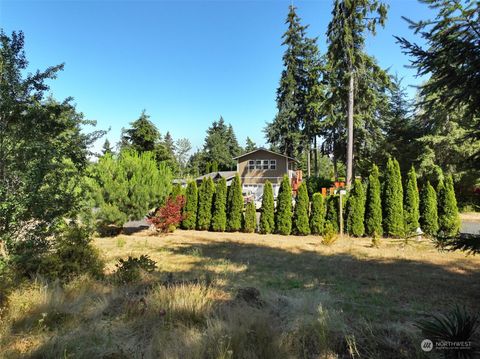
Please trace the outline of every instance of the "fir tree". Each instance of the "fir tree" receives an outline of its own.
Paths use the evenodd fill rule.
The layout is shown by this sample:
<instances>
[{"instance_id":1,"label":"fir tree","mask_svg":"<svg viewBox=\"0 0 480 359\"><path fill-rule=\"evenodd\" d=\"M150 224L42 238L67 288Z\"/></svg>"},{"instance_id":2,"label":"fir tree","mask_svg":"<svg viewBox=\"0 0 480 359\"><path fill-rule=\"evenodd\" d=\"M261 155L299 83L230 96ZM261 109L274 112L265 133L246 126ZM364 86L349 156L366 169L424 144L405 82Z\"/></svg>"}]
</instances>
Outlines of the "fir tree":
<instances>
[{"instance_id":1,"label":"fir tree","mask_svg":"<svg viewBox=\"0 0 480 359\"><path fill-rule=\"evenodd\" d=\"M128 148L133 149L139 152L151 151L155 151L158 144L161 138L158 130L154 124L149 119L150 116L147 115L145 110L143 110L139 118L130 124L131 128L122 131L121 144L122 149Z\"/></svg>"},{"instance_id":2,"label":"fir tree","mask_svg":"<svg viewBox=\"0 0 480 359\"><path fill-rule=\"evenodd\" d=\"M275 228L274 207L274 200L272 184L267 180L264 185L261 211L260 220L260 233L267 234L273 233Z\"/></svg>"},{"instance_id":3,"label":"fir tree","mask_svg":"<svg viewBox=\"0 0 480 359\"><path fill-rule=\"evenodd\" d=\"M338 214L339 200L338 196L334 195L331 195L327 197L326 215L325 220L325 225L329 222L335 232L339 233L339 216Z\"/></svg>"},{"instance_id":4,"label":"fir tree","mask_svg":"<svg viewBox=\"0 0 480 359\"><path fill-rule=\"evenodd\" d=\"M309 217L309 200L307 188L305 183L301 183L298 190L294 212L294 230L295 234L302 235L306 235L310 234Z\"/></svg>"},{"instance_id":5,"label":"fir tree","mask_svg":"<svg viewBox=\"0 0 480 359\"><path fill-rule=\"evenodd\" d=\"M244 152L247 153L251 152L257 149L257 146L253 140L248 137L246 139L246 144Z\"/></svg>"},{"instance_id":6,"label":"fir tree","mask_svg":"<svg viewBox=\"0 0 480 359\"><path fill-rule=\"evenodd\" d=\"M247 204L246 208L244 221L243 230L243 231L247 233L251 233L255 232L257 226L256 213L255 205L253 201L251 201Z\"/></svg>"},{"instance_id":7,"label":"fir tree","mask_svg":"<svg viewBox=\"0 0 480 359\"><path fill-rule=\"evenodd\" d=\"M365 219L365 226L366 234L373 237L379 237L383 234L382 221L381 187L379 177L379 170L377 166L373 165L369 178L367 192L367 197Z\"/></svg>"},{"instance_id":8,"label":"fir tree","mask_svg":"<svg viewBox=\"0 0 480 359\"><path fill-rule=\"evenodd\" d=\"M198 200L197 223L197 230L208 230L210 227L211 218L212 214L212 202L214 191L214 185L213 180L209 177L204 177L198 191Z\"/></svg>"},{"instance_id":9,"label":"fir tree","mask_svg":"<svg viewBox=\"0 0 480 359\"><path fill-rule=\"evenodd\" d=\"M326 209L323 196L322 194L317 192L313 194L312 202L312 206L310 220L310 225L311 233L320 235L323 234L325 223L325 219Z\"/></svg>"},{"instance_id":10,"label":"fir tree","mask_svg":"<svg viewBox=\"0 0 480 359\"><path fill-rule=\"evenodd\" d=\"M415 170L413 165L407 175L407 180L405 186L404 210L405 222L405 231L407 236L412 234L416 231L419 226L419 196L417 184L417 179Z\"/></svg>"},{"instance_id":11,"label":"fir tree","mask_svg":"<svg viewBox=\"0 0 480 359\"><path fill-rule=\"evenodd\" d=\"M106 139L103 145L102 150L102 155L104 156L108 154L113 154L113 152L114 152L108 139Z\"/></svg>"},{"instance_id":12,"label":"fir tree","mask_svg":"<svg viewBox=\"0 0 480 359\"><path fill-rule=\"evenodd\" d=\"M383 200L383 221L384 233L389 236L396 237L401 237L405 234L404 231L403 197L403 190L400 170L398 162L394 159L389 158L387 162L384 187Z\"/></svg>"},{"instance_id":13,"label":"fir tree","mask_svg":"<svg viewBox=\"0 0 480 359\"><path fill-rule=\"evenodd\" d=\"M444 236L451 237L455 236L458 234L460 227L460 221L454 189L452 176L450 175L445 178L445 182L439 186L438 197L438 212L439 232L442 232Z\"/></svg>"},{"instance_id":14,"label":"fir tree","mask_svg":"<svg viewBox=\"0 0 480 359\"><path fill-rule=\"evenodd\" d=\"M276 232L283 235L288 235L291 233L292 225L292 191L289 179L287 175L285 175L281 183L277 199L277 206L276 210L275 217Z\"/></svg>"},{"instance_id":15,"label":"fir tree","mask_svg":"<svg viewBox=\"0 0 480 359\"><path fill-rule=\"evenodd\" d=\"M420 209L420 220L422 231L428 235L433 236L437 234L439 228L438 223L437 193L428 180L427 182L423 187L421 194Z\"/></svg>"},{"instance_id":16,"label":"fir tree","mask_svg":"<svg viewBox=\"0 0 480 359\"><path fill-rule=\"evenodd\" d=\"M238 172L233 179L229 188L228 187L227 204L227 231L239 231L242 226L242 221L243 199L240 178Z\"/></svg>"},{"instance_id":17,"label":"fir tree","mask_svg":"<svg viewBox=\"0 0 480 359\"><path fill-rule=\"evenodd\" d=\"M183 210L183 214L184 218L182 222L182 228L187 229L195 229L197 215L198 197L198 191L197 186L195 180L188 183L186 191L186 200L185 205Z\"/></svg>"},{"instance_id":18,"label":"fir tree","mask_svg":"<svg viewBox=\"0 0 480 359\"><path fill-rule=\"evenodd\" d=\"M359 179L355 179L353 187L348 197L347 206L347 230L349 234L356 237L360 237L364 235L365 229L364 223L365 211L365 207L366 197L363 183Z\"/></svg>"},{"instance_id":19,"label":"fir tree","mask_svg":"<svg viewBox=\"0 0 480 359\"><path fill-rule=\"evenodd\" d=\"M223 177L217 182L214 196L213 213L212 221L211 226L212 230L218 232L225 232L227 219L226 214L226 204L227 190L226 181Z\"/></svg>"}]
</instances>

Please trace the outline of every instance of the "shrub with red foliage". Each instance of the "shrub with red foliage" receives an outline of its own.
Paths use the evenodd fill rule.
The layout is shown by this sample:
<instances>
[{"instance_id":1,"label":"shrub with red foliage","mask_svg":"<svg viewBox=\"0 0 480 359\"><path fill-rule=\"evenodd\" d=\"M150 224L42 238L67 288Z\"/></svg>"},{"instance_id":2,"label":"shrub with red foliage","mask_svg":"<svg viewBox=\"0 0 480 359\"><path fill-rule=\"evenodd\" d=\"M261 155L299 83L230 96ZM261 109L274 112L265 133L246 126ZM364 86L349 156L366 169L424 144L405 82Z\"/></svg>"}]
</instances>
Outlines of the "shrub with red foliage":
<instances>
[{"instance_id":1,"label":"shrub with red foliage","mask_svg":"<svg viewBox=\"0 0 480 359\"><path fill-rule=\"evenodd\" d=\"M184 218L182 214L182 210L185 204L185 199L183 195L179 195L174 198L169 197L165 205L158 208L152 216L148 218L148 222L154 225L157 231L164 233L169 233L174 231Z\"/></svg>"}]
</instances>

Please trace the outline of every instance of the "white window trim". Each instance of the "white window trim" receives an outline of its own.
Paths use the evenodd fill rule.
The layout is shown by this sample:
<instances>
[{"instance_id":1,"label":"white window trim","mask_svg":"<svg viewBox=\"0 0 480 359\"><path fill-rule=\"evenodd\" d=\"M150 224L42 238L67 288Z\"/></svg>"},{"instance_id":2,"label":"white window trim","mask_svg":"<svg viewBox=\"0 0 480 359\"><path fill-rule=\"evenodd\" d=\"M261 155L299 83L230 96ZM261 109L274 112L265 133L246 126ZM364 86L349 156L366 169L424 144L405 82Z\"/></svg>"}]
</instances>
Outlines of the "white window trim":
<instances>
[{"instance_id":1,"label":"white window trim","mask_svg":"<svg viewBox=\"0 0 480 359\"><path fill-rule=\"evenodd\" d=\"M275 159L251 159L253 160L248 160L247 167L248 171L261 170L265 171L272 170L276 170L277 168L277 160ZM268 168L263 168L266 166Z\"/></svg>"}]
</instances>

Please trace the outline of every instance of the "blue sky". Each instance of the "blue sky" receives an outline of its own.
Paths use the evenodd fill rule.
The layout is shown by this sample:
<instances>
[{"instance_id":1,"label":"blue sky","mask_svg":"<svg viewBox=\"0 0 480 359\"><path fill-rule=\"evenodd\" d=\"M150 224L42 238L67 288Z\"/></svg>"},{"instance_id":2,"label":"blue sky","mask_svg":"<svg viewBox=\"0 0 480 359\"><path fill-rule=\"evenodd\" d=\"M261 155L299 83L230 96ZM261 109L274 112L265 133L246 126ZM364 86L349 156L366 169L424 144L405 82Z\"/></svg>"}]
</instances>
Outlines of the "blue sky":
<instances>
[{"instance_id":1,"label":"blue sky","mask_svg":"<svg viewBox=\"0 0 480 359\"><path fill-rule=\"evenodd\" d=\"M285 30L285 20L291 1L272 0L268 1L47 1L0 0L0 25L7 32L23 29L26 39L26 49L31 71L64 62L65 70L51 84L51 91L57 99L73 96L78 108L89 119L96 120L98 129L111 129L107 136L112 143L118 142L121 127L127 127L145 108L163 135L169 130L175 139L185 137L189 138L194 148L201 147L207 127L221 116L233 125L240 144L244 146L246 137L250 136L259 146L265 143L262 129L267 121L272 121L276 112L275 94L282 68L282 56L281 37ZM417 85L421 80L414 77L416 70L405 68L409 60L394 41L393 34L416 39L401 16L406 16L416 20L428 18L431 14L427 7L415 0L392 0L387 2L390 8L385 29L378 28L377 36L367 38L367 51L376 57L381 66L404 78L404 85ZM319 45L322 52L326 50L325 34L331 15L332 1L296 1L294 2L303 23L309 25L308 36L319 36ZM415 91L412 87L408 95L413 96Z\"/></svg>"}]
</instances>

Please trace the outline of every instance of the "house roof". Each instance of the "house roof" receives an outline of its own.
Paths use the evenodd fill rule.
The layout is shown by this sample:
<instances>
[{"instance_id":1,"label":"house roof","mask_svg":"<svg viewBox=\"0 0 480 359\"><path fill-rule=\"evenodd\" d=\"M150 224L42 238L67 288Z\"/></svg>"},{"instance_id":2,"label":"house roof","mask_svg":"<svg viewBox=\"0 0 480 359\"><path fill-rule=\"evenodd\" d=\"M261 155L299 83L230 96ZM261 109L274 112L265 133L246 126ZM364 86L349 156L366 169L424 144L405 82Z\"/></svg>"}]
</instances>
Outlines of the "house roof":
<instances>
[{"instance_id":1,"label":"house roof","mask_svg":"<svg viewBox=\"0 0 480 359\"><path fill-rule=\"evenodd\" d=\"M209 177L215 179L221 177L226 178L224 179L228 180L234 177L237 172L235 171L216 171L218 172L213 172L200 176L196 178L196 181L200 181L204 179L202 178Z\"/></svg>"},{"instance_id":2,"label":"house roof","mask_svg":"<svg viewBox=\"0 0 480 359\"><path fill-rule=\"evenodd\" d=\"M259 151L263 151L271 153L276 155L281 156L293 161L298 162L299 162L298 160L292 157L288 156L287 155L271 151L264 148L259 148L257 149L233 158L235 160L239 159L246 156L256 152Z\"/></svg>"}]
</instances>

